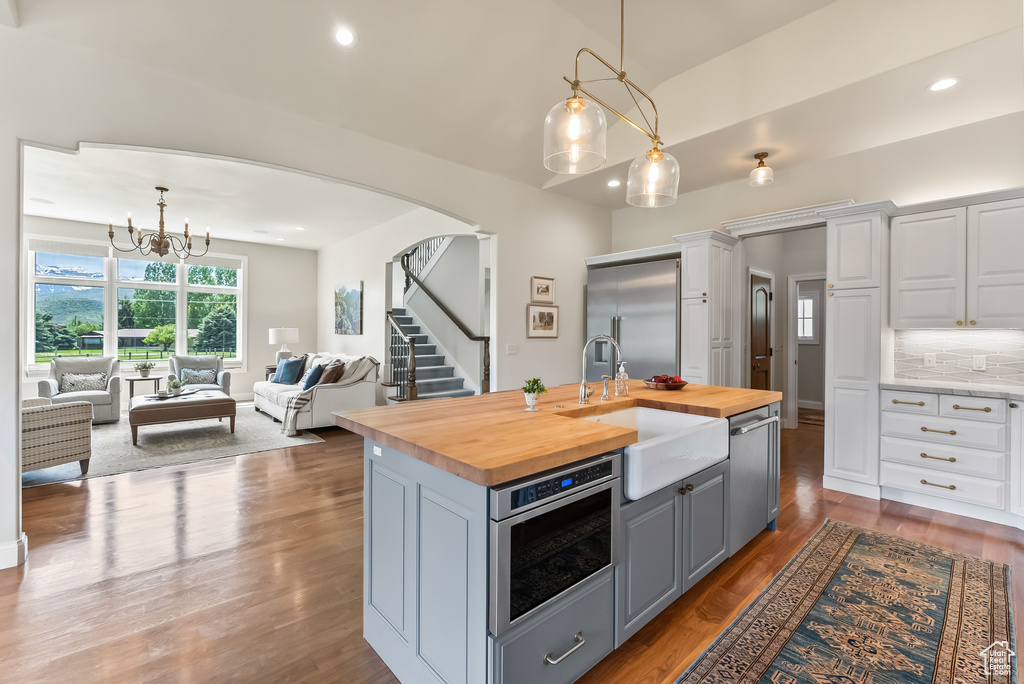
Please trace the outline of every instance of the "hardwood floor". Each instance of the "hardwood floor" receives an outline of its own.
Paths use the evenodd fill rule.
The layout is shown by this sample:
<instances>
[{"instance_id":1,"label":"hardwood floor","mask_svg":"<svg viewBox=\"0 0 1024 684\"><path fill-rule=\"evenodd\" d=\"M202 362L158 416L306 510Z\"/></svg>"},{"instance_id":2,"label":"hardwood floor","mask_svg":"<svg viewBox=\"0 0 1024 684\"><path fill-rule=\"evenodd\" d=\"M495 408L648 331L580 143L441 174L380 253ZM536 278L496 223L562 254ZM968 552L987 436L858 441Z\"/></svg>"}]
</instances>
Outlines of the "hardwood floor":
<instances>
[{"instance_id":1,"label":"hardwood floor","mask_svg":"<svg viewBox=\"0 0 1024 684\"><path fill-rule=\"evenodd\" d=\"M386 683L397 681L361 637L362 439L342 430L324 430L325 443L169 468L24 490L24 528L29 537L30 558L24 567L0 571L0 682L215 682L226 681ZM1024 532L899 503L874 501L821 489L823 428L805 425L783 432L782 508L778 532L763 532L584 677L582 683L671 683L785 564L827 516L1018 566L1024 559ZM1018 574L1012 587L1017 608L1024 606L1024 581Z\"/></svg>"}]
</instances>

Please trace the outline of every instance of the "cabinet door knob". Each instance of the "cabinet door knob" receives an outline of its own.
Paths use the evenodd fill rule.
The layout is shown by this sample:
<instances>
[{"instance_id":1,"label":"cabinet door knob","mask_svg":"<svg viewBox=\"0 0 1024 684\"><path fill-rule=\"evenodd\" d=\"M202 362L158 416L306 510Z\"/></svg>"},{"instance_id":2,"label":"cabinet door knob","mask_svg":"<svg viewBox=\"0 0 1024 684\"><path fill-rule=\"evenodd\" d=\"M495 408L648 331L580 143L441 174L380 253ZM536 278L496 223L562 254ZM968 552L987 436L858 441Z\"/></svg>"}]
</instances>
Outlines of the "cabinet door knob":
<instances>
[{"instance_id":1,"label":"cabinet door knob","mask_svg":"<svg viewBox=\"0 0 1024 684\"><path fill-rule=\"evenodd\" d=\"M961 326L963 325L963 321L959 320L957 320L956 323L957 326Z\"/></svg>"},{"instance_id":2,"label":"cabinet door knob","mask_svg":"<svg viewBox=\"0 0 1024 684\"><path fill-rule=\"evenodd\" d=\"M694 487L693 484L686 484L686 485L678 490L681 495L685 495L688 491L693 491Z\"/></svg>"},{"instance_id":3,"label":"cabinet door knob","mask_svg":"<svg viewBox=\"0 0 1024 684\"><path fill-rule=\"evenodd\" d=\"M829 293L828 291L828 296L833 296L834 294L834 293L830 291Z\"/></svg>"},{"instance_id":4,"label":"cabinet door knob","mask_svg":"<svg viewBox=\"0 0 1024 684\"><path fill-rule=\"evenodd\" d=\"M708 293L704 292L702 294L703 297L706 297Z\"/></svg>"},{"instance_id":5,"label":"cabinet door knob","mask_svg":"<svg viewBox=\"0 0 1024 684\"><path fill-rule=\"evenodd\" d=\"M976 325L977 325L977 322L974 320L970 320L969 322L971 326Z\"/></svg>"}]
</instances>

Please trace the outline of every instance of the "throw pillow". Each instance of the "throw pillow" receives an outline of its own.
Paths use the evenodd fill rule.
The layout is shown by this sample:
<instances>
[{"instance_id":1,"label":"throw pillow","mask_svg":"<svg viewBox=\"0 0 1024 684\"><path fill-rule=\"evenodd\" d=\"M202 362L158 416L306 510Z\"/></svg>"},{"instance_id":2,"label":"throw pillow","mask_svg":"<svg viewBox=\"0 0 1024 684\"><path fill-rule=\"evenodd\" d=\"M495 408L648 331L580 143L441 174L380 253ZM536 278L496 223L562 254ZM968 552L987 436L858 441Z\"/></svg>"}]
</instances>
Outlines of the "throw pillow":
<instances>
[{"instance_id":1,"label":"throw pillow","mask_svg":"<svg viewBox=\"0 0 1024 684\"><path fill-rule=\"evenodd\" d=\"M180 370L180 379L185 385L200 384L216 384L217 369L199 369L182 367Z\"/></svg>"},{"instance_id":2,"label":"throw pillow","mask_svg":"<svg viewBox=\"0 0 1024 684\"><path fill-rule=\"evenodd\" d=\"M322 385L335 383L341 378L345 368L345 363L338 361L332 361L325 369L318 383Z\"/></svg>"},{"instance_id":3,"label":"throw pillow","mask_svg":"<svg viewBox=\"0 0 1024 684\"><path fill-rule=\"evenodd\" d=\"M278 366L278 370L272 381L279 384L294 385L297 381L304 361L304 357L298 357L279 362Z\"/></svg>"},{"instance_id":4,"label":"throw pillow","mask_svg":"<svg viewBox=\"0 0 1024 684\"><path fill-rule=\"evenodd\" d=\"M83 391L105 391L107 386L107 373L63 373L59 385L59 393Z\"/></svg>"},{"instance_id":5,"label":"throw pillow","mask_svg":"<svg viewBox=\"0 0 1024 684\"><path fill-rule=\"evenodd\" d=\"M325 367L324 365L317 365L307 373L305 381L302 386L302 390L307 390L316 385L321 377Z\"/></svg>"}]
</instances>

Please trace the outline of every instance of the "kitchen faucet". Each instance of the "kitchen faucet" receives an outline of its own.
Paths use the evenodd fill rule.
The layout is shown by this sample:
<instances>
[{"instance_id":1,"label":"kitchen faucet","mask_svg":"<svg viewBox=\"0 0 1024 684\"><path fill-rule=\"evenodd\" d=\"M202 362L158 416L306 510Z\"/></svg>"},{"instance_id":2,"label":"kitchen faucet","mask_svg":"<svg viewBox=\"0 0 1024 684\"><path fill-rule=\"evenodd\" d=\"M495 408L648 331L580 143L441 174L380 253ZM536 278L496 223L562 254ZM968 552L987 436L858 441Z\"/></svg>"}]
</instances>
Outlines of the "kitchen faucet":
<instances>
[{"instance_id":1,"label":"kitchen faucet","mask_svg":"<svg viewBox=\"0 0 1024 684\"><path fill-rule=\"evenodd\" d=\"M606 340L612 343L616 351L616 365L622 363L621 351L615 339L610 336L601 334L593 337L586 342L583 350L582 359L582 378L579 393L579 404L589 404L589 398L593 391L589 389L586 379L587 350L591 344L597 340Z\"/></svg>"}]
</instances>

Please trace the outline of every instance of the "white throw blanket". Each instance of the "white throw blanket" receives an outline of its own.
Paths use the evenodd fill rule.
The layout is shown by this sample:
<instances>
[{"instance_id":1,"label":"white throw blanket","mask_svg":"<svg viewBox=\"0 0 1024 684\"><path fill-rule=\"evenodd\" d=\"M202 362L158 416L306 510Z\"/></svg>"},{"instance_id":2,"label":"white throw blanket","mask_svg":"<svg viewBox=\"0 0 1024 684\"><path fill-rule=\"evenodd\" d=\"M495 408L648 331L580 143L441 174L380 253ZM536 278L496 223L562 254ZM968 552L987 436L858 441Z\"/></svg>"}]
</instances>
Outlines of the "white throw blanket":
<instances>
[{"instance_id":1,"label":"white throw blanket","mask_svg":"<svg viewBox=\"0 0 1024 684\"><path fill-rule=\"evenodd\" d=\"M312 399L318 388L348 386L364 381L372 372L372 379L376 381L379 362L371 356L365 356L346 362L344 372L339 380L329 385L316 385L295 395L289 400L282 426L282 432L289 437L297 434L296 423L298 414Z\"/></svg>"}]
</instances>

